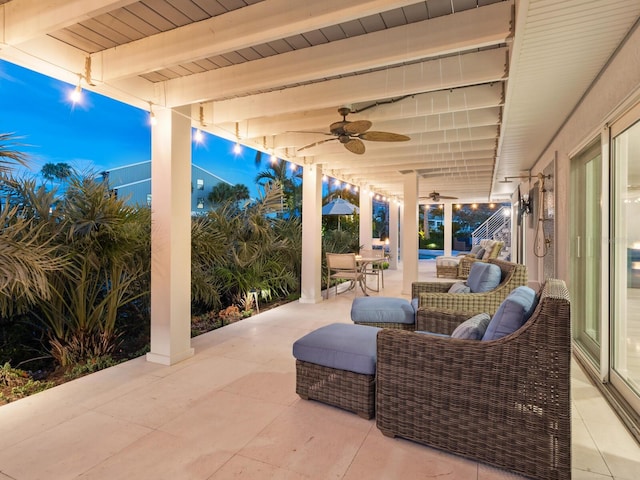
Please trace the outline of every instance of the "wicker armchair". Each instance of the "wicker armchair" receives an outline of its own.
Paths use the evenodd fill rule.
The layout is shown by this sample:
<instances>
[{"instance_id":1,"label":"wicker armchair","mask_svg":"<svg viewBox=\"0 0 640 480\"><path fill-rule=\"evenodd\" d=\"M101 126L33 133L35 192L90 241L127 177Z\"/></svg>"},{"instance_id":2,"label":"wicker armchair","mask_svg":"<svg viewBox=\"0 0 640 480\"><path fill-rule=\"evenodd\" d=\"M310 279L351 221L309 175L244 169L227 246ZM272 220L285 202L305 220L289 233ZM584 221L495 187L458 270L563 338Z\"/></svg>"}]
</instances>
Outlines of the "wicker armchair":
<instances>
[{"instance_id":1,"label":"wicker armchair","mask_svg":"<svg viewBox=\"0 0 640 480\"><path fill-rule=\"evenodd\" d=\"M377 425L384 435L402 437L537 479L571 479L570 334L570 306L566 286L562 280L549 279L544 286L538 306L526 324L515 332L498 340L488 341L461 340L398 330L381 329L377 337L377 390L376 397Z\"/></svg>"},{"instance_id":2,"label":"wicker armchair","mask_svg":"<svg viewBox=\"0 0 640 480\"><path fill-rule=\"evenodd\" d=\"M468 277L470 269L474 262L481 261L488 261L469 255L463 255L460 259L457 270L457 274L458 278L464 279ZM493 259L498 258L499 255L504 246L504 242L500 241L496 241L493 246L490 255L489 259Z\"/></svg>"},{"instance_id":3,"label":"wicker armchair","mask_svg":"<svg viewBox=\"0 0 640 480\"><path fill-rule=\"evenodd\" d=\"M514 288L527 284L528 279L526 266L497 259L492 259L487 262L499 265L502 273L500 284L492 291L480 293L447 293L453 282L413 282L412 287L412 298L419 298L416 318L416 330L429 330L424 323L425 319L433 315L432 311L460 311L493 314L502 302ZM451 331L456 327L452 325Z\"/></svg>"}]
</instances>

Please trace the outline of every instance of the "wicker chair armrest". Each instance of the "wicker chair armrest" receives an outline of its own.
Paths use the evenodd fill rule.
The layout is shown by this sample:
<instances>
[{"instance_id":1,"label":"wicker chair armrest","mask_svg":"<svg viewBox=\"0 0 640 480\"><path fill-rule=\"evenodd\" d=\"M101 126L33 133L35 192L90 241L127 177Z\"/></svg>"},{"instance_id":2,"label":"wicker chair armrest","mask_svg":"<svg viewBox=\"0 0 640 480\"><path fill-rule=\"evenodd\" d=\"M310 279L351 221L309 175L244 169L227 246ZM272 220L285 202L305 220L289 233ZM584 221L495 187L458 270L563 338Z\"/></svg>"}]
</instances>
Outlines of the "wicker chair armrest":
<instances>
[{"instance_id":1,"label":"wicker chair armrest","mask_svg":"<svg viewBox=\"0 0 640 480\"><path fill-rule=\"evenodd\" d=\"M427 308L419 308L416 315L415 330L450 335L455 329L459 325L475 314L463 311L445 310L439 310Z\"/></svg>"},{"instance_id":2,"label":"wicker chair armrest","mask_svg":"<svg viewBox=\"0 0 640 480\"><path fill-rule=\"evenodd\" d=\"M412 298L418 298L421 293L427 293L431 292L436 293L446 293L451 287L455 282L412 282Z\"/></svg>"}]
</instances>

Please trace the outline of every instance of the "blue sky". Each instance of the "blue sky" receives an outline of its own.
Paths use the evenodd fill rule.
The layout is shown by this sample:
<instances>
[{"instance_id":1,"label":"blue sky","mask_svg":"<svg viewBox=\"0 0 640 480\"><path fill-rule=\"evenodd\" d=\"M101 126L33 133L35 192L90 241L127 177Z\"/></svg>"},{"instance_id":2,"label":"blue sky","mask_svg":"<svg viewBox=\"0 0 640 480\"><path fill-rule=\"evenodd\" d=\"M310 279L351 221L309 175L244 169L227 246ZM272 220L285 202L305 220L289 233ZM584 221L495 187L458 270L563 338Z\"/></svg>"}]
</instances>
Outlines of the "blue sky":
<instances>
[{"instance_id":1,"label":"blue sky","mask_svg":"<svg viewBox=\"0 0 640 480\"><path fill-rule=\"evenodd\" d=\"M148 112L84 90L82 103L74 104L69 100L69 93L74 86L31 71L7 62L0 60L0 133L14 133L22 145L19 149L29 155L33 173L38 173L44 164L64 162L81 171L98 172L111 168L150 159L150 126L148 122ZM255 166L255 150L244 148L240 155L232 153L233 143L215 136L206 134L203 144L193 143L193 162L205 169L232 183L242 183L248 186L252 197L258 193L254 182L256 174L267 167L268 157L263 156L263 165L259 170Z\"/></svg>"}]
</instances>

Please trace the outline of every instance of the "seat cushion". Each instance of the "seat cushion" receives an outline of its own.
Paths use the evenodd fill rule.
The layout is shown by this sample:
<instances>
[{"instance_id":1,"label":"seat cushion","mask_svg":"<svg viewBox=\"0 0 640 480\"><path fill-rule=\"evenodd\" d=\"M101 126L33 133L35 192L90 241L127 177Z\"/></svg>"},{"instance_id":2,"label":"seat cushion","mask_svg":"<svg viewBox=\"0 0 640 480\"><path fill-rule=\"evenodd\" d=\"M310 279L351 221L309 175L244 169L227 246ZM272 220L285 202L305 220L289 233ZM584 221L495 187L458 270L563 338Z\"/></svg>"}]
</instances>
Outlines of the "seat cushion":
<instances>
[{"instance_id":1,"label":"seat cushion","mask_svg":"<svg viewBox=\"0 0 640 480\"><path fill-rule=\"evenodd\" d=\"M491 320L482 339L483 341L499 339L516 331L528 320L537 305L537 297L535 291L529 287L525 286L520 286L513 290L501 304Z\"/></svg>"},{"instance_id":2,"label":"seat cushion","mask_svg":"<svg viewBox=\"0 0 640 480\"><path fill-rule=\"evenodd\" d=\"M474 262L471 267L469 273L466 283L469 286L472 293L478 293L490 291L496 288L500 283L502 273L500 267L492 263L480 262Z\"/></svg>"},{"instance_id":3,"label":"seat cushion","mask_svg":"<svg viewBox=\"0 0 640 480\"><path fill-rule=\"evenodd\" d=\"M366 326L338 323L334 323L315 330L297 340L293 345L293 356L298 360L336 369L344 370L367 375L375 375L376 357L376 339L379 328Z\"/></svg>"},{"instance_id":4,"label":"seat cushion","mask_svg":"<svg viewBox=\"0 0 640 480\"><path fill-rule=\"evenodd\" d=\"M415 311L410 301L402 298L386 297L360 297L354 299L351 309L351 318L354 323L396 323L411 324L415 323Z\"/></svg>"},{"instance_id":5,"label":"seat cushion","mask_svg":"<svg viewBox=\"0 0 640 480\"><path fill-rule=\"evenodd\" d=\"M481 340L484 335L491 318L489 314L485 313L480 313L470 318L455 328L451 335L452 338L475 340Z\"/></svg>"}]
</instances>

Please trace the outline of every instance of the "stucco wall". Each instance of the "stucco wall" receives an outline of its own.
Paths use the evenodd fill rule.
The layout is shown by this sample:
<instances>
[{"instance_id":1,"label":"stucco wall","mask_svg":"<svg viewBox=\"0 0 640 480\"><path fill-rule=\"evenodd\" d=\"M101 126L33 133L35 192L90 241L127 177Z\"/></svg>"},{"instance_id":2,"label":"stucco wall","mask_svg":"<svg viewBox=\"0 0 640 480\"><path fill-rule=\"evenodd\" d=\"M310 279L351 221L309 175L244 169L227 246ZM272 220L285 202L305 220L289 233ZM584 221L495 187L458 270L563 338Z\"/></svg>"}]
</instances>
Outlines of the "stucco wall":
<instances>
[{"instance_id":1,"label":"stucco wall","mask_svg":"<svg viewBox=\"0 0 640 480\"><path fill-rule=\"evenodd\" d=\"M543 172L556 158L555 173L555 206L556 210L555 237L555 276L568 281L569 269L570 167L569 155L575 155L579 149L601 134L604 129L622 113L640 100L640 29L637 24L635 29L627 38L561 129L545 151L540 157L532 170L533 175ZM531 248L527 248L525 262L529 267L530 277L534 280L543 281L545 277L544 262L535 256ZM533 238L530 238L529 246L533 244ZM533 235L530 230L527 235Z\"/></svg>"}]
</instances>

